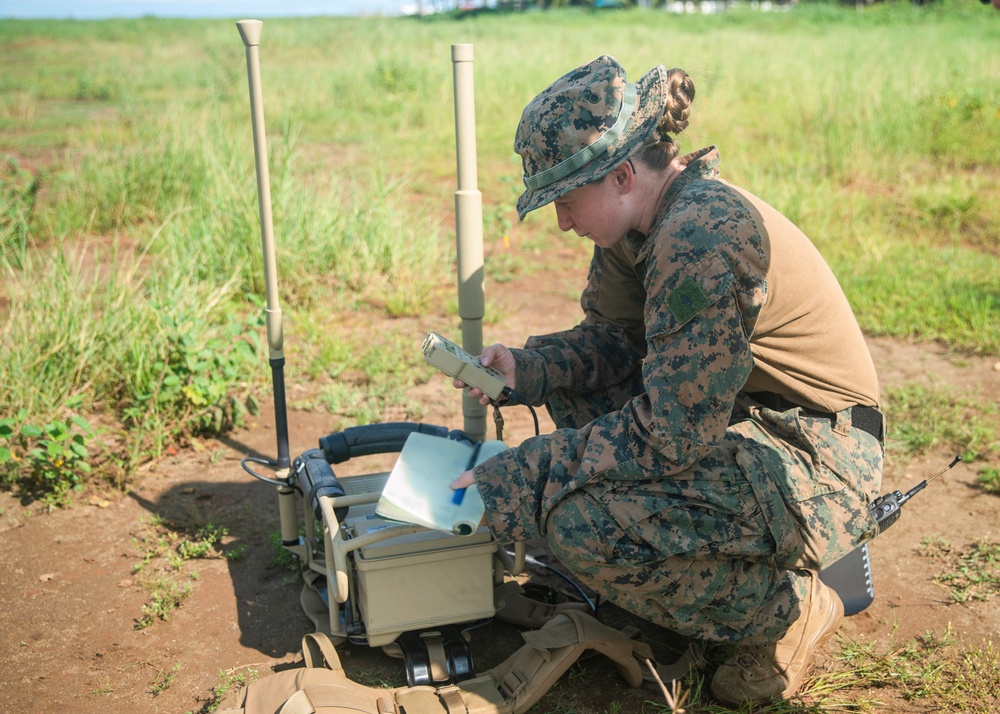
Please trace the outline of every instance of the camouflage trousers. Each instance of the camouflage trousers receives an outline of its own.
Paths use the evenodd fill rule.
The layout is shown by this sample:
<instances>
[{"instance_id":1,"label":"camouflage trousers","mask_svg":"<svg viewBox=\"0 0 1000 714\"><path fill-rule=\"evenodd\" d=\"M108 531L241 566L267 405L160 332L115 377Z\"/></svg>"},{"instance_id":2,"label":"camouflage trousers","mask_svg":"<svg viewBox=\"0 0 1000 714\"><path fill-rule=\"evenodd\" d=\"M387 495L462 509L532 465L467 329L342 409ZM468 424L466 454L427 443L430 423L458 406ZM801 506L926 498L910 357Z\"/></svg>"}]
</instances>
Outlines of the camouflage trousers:
<instances>
[{"instance_id":1,"label":"camouflage trousers","mask_svg":"<svg viewBox=\"0 0 1000 714\"><path fill-rule=\"evenodd\" d=\"M875 523L865 504L877 495L881 482L883 451L878 439L852 426L850 409L830 416L815 416L798 407L784 412L767 409L741 396L720 448L678 475L641 481L590 483L570 493L548 513L545 530L551 551L581 582L625 610L686 636L702 640L762 644L779 640L799 615L812 576L875 535ZM602 414L635 385L623 385L621 394L557 395L547 406L557 426L577 428ZM636 503L649 506L637 510L646 516L636 519Z\"/></svg>"}]
</instances>

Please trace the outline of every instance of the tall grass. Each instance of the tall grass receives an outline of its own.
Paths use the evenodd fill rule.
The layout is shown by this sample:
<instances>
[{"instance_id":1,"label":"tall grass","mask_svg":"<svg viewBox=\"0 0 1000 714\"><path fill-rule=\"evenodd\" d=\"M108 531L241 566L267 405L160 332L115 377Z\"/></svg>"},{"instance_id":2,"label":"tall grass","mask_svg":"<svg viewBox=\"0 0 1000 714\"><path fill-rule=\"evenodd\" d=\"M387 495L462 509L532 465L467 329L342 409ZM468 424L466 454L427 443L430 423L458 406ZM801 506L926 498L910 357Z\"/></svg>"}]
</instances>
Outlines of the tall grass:
<instances>
[{"instance_id":1,"label":"tall grass","mask_svg":"<svg viewBox=\"0 0 1000 714\"><path fill-rule=\"evenodd\" d=\"M947 0L930 8L891 3L859 10L807 3L780 14L737 9L717 16L677 16L662 12L562 12L390 19L323 18L266 21L261 52L281 299L304 322L329 325L331 315L359 309L394 316L453 310L439 288L450 288L455 164L451 43L474 44L479 178L488 220L485 239L543 248L556 232L545 210L518 224L512 209L521 170L512 155L512 135L524 103L559 74L604 52L618 57L634 79L657 63L689 71L698 89L690 129L679 137L685 151L716 143L723 153L723 176L761 195L798 222L834 266L868 333L939 340L966 351L1000 355L1000 168L1000 69L995 18L979 6ZM122 426L134 462L192 431L226 427L237 415L232 404L265 391L259 330L263 282L243 47L231 21L142 20L98 22L0 21L0 303L0 417L24 410L39 423L78 403L95 420ZM203 355L236 341L249 349L212 362Z\"/></svg>"}]
</instances>

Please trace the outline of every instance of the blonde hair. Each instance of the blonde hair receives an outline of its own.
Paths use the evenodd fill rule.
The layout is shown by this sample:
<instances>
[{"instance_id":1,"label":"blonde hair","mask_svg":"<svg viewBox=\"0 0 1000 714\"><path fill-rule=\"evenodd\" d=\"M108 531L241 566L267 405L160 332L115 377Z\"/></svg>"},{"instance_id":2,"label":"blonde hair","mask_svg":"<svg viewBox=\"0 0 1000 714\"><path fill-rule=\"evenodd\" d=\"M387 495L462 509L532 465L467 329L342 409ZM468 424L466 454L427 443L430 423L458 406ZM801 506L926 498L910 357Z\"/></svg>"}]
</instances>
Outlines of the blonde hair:
<instances>
[{"instance_id":1,"label":"blonde hair","mask_svg":"<svg viewBox=\"0 0 1000 714\"><path fill-rule=\"evenodd\" d=\"M674 67L667 72L667 98L663 117L648 140L633 153L632 157L653 170L665 168L679 153L679 146L672 137L687 128L692 103L695 96L695 88L692 78L684 71Z\"/></svg>"}]
</instances>

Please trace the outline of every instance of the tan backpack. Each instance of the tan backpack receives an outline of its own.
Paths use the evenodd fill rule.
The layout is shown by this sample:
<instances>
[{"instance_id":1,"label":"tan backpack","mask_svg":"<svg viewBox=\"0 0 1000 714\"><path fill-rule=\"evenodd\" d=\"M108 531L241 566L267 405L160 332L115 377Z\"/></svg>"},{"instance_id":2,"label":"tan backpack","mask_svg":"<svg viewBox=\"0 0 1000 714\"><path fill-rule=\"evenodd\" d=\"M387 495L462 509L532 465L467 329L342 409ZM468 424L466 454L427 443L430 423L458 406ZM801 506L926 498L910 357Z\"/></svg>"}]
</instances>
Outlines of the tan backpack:
<instances>
[{"instance_id":1,"label":"tan backpack","mask_svg":"<svg viewBox=\"0 0 1000 714\"><path fill-rule=\"evenodd\" d=\"M482 675L456 684L379 689L364 686L346 677L335 648L329 638L321 633L310 633L303 638L304 667L269 675L230 695L220 705L220 714L521 714L535 704L586 650L592 649L609 657L630 686L639 687L653 663L651 647L603 624L584 612L569 610L555 615L541 629L522 632L525 644L501 664Z\"/></svg>"}]
</instances>

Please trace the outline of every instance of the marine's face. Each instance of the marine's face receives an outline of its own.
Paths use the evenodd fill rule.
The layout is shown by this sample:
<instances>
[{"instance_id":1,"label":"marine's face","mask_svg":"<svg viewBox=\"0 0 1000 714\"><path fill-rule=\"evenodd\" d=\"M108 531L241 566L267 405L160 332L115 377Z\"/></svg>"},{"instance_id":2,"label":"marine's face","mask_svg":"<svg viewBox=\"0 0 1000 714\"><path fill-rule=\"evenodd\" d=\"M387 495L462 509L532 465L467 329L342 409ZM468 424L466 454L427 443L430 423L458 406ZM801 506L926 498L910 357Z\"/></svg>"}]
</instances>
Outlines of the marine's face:
<instances>
[{"instance_id":1,"label":"marine's face","mask_svg":"<svg viewBox=\"0 0 1000 714\"><path fill-rule=\"evenodd\" d=\"M565 232L572 230L579 236L588 238L600 247L609 248L619 242L628 232L629 228L622 201L622 194L617 190L615 174L610 174L602 180L579 187L561 197L554 202L559 228Z\"/></svg>"}]
</instances>

